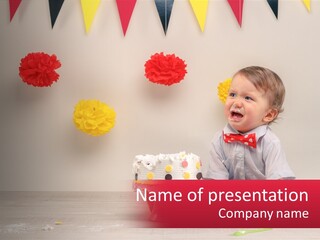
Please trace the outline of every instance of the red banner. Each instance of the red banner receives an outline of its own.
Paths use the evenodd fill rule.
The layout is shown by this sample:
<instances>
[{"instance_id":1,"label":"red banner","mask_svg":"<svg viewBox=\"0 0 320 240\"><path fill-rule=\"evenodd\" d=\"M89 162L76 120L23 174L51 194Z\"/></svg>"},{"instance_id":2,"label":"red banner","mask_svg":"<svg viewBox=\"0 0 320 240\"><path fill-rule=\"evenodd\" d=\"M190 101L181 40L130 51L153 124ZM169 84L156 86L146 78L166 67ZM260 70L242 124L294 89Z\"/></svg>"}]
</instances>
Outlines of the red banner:
<instances>
[{"instance_id":1,"label":"red banner","mask_svg":"<svg viewBox=\"0 0 320 240\"><path fill-rule=\"evenodd\" d=\"M136 201L148 205L150 210L148 219L154 223L153 227L196 228L306 228L320 228L320 180L173 180L169 181L163 180L158 181L153 181L141 182L136 184Z\"/></svg>"},{"instance_id":2,"label":"red banner","mask_svg":"<svg viewBox=\"0 0 320 240\"><path fill-rule=\"evenodd\" d=\"M13 18L22 0L9 0L10 12L10 20L11 22Z\"/></svg>"}]
</instances>

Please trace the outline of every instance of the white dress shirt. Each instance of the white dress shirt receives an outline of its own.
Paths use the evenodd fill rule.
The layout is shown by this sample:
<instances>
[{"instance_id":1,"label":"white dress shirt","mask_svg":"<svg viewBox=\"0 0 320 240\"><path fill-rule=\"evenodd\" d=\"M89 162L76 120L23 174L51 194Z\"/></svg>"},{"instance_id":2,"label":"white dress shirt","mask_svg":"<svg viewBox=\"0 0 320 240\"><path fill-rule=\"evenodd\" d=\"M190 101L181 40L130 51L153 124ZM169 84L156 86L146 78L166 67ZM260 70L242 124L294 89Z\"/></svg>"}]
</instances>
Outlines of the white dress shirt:
<instances>
[{"instance_id":1,"label":"white dress shirt","mask_svg":"<svg viewBox=\"0 0 320 240\"><path fill-rule=\"evenodd\" d=\"M209 162L208 171L203 177L209 179L284 179L291 179L295 178L293 173L288 164L279 140L277 136L273 133L268 125L262 125L242 135L255 133L257 144L256 149L239 142L226 143L223 139L223 133L241 134L228 124L227 124L223 130L216 133L211 143L210 153L212 157Z\"/></svg>"}]
</instances>

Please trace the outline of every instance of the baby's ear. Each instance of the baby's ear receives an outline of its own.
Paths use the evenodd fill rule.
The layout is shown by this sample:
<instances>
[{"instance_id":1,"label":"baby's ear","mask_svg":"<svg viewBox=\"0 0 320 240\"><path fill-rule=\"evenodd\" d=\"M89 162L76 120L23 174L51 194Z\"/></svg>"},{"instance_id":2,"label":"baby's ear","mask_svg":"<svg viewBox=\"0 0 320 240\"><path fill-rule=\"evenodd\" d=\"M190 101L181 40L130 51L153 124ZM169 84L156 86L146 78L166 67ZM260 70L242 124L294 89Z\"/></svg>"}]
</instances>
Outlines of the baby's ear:
<instances>
[{"instance_id":1,"label":"baby's ear","mask_svg":"<svg viewBox=\"0 0 320 240\"><path fill-rule=\"evenodd\" d=\"M273 108L269 109L264 118L263 117L263 121L266 123L269 123L273 121L277 116L279 112L277 109Z\"/></svg>"}]
</instances>

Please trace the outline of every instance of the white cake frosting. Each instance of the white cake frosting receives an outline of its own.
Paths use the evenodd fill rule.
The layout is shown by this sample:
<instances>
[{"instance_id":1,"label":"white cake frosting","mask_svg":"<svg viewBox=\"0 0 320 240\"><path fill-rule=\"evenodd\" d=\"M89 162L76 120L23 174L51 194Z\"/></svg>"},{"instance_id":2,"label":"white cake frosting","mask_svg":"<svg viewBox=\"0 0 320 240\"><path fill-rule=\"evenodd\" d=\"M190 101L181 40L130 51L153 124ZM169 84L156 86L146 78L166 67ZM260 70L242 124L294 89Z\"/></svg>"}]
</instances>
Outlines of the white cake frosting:
<instances>
[{"instance_id":1,"label":"white cake frosting","mask_svg":"<svg viewBox=\"0 0 320 240\"><path fill-rule=\"evenodd\" d=\"M156 180L195 179L202 179L201 167L201 163L200 158L196 155L192 153L180 152L181 153L169 154L164 154L152 155L148 154L144 155L137 155L134 160L133 169L135 176L135 180Z\"/></svg>"}]
</instances>

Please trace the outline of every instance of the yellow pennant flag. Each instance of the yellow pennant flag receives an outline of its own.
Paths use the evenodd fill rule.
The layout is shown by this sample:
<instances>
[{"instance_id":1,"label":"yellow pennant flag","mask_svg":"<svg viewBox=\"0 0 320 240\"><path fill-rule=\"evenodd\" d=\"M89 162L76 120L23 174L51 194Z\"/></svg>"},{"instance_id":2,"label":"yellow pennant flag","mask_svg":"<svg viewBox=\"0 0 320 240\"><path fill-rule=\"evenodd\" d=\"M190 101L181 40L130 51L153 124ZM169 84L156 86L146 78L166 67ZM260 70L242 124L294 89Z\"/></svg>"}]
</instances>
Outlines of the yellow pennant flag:
<instances>
[{"instance_id":1,"label":"yellow pennant flag","mask_svg":"<svg viewBox=\"0 0 320 240\"><path fill-rule=\"evenodd\" d=\"M302 0L304 4L308 11L309 13L311 10L311 0Z\"/></svg>"},{"instance_id":2,"label":"yellow pennant flag","mask_svg":"<svg viewBox=\"0 0 320 240\"><path fill-rule=\"evenodd\" d=\"M189 0L189 1L191 5L198 22L202 32L204 32L204 28L206 20L208 5L208 0Z\"/></svg>"},{"instance_id":3,"label":"yellow pennant flag","mask_svg":"<svg viewBox=\"0 0 320 240\"><path fill-rule=\"evenodd\" d=\"M100 3L100 0L81 0L81 4L84 17L84 20L87 34L89 32L91 25L95 16L95 15Z\"/></svg>"}]
</instances>

